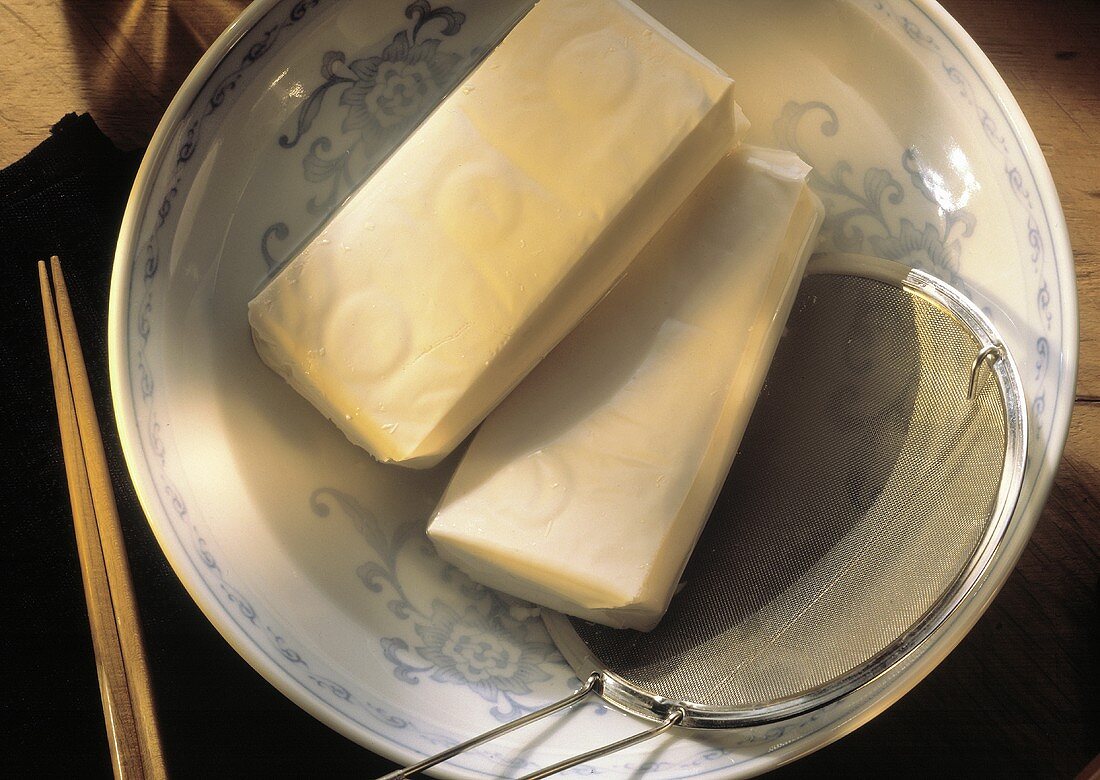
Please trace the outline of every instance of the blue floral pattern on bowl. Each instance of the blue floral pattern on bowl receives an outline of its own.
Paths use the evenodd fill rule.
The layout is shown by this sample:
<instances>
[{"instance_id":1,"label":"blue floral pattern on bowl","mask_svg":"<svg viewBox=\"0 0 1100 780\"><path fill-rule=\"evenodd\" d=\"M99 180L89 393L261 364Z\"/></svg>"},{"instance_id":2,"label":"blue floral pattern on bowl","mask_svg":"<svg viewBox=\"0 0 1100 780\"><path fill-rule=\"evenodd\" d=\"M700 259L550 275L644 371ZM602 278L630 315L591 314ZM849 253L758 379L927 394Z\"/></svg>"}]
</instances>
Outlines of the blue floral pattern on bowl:
<instances>
[{"instance_id":1,"label":"blue floral pattern on bowl","mask_svg":"<svg viewBox=\"0 0 1100 780\"><path fill-rule=\"evenodd\" d=\"M915 194L938 206L938 201L927 180L929 174L921 170L918 151L910 147L902 153L900 163L910 178L911 191L886 168L870 167L859 177L848 160L841 160L826 173L816 167L814 157L799 141L799 128L803 121L824 116L817 128L823 137L835 136L841 121L836 110L824 102L788 102L773 127L777 145L795 152L816 168L810 173L810 184L826 206L826 219L822 229L821 247L832 251L862 253L897 261L934 274L956 287L965 288L965 283L959 275L962 241L973 235L976 217L964 208L941 209L941 224L926 221L919 229L907 216L894 221L888 216L887 208L903 206L907 195Z\"/></svg>"},{"instance_id":2,"label":"blue floral pattern on bowl","mask_svg":"<svg viewBox=\"0 0 1100 780\"><path fill-rule=\"evenodd\" d=\"M352 176L351 160L367 144L379 144L392 134L396 143L408 130L409 124L418 121L452 84L464 57L454 52L441 50L442 39L419 35L425 26L434 21L441 22L441 36L456 36L467 17L447 6L434 9L424 0L417 0L406 7L405 14L413 23L410 30L400 30L379 55L358 58L348 62L344 51L325 52L320 69L324 81L312 91L297 111L297 127L295 137L281 136L278 143L285 148L294 148L308 131L323 108L324 97L330 90L342 88L338 104L346 110L341 126L341 132L352 139L342 144L339 152L328 157L334 145L328 135L321 135L312 141L303 162L305 178L314 183L330 182L330 189L322 200L312 197L307 205L311 212L322 212L336 205L356 183Z\"/></svg>"},{"instance_id":3,"label":"blue floral pattern on bowl","mask_svg":"<svg viewBox=\"0 0 1100 780\"><path fill-rule=\"evenodd\" d=\"M312 512L322 519L330 516L334 504L364 538L376 558L362 563L355 572L369 593L387 599L386 606L400 621L409 621L415 640L410 635L381 637L379 641L397 679L412 685L419 685L423 674L438 682L467 687L492 705L491 714L499 720L508 720L538 708L520 699L531 694L533 684L549 681L552 675L543 667L548 663L560 668L564 661L549 640L536 609L474 582L452 565L443 566L443 579L453 584L469 602L460 610L436 598L428 605L419 605L400 580L399 560L410 546L418 548L419 555L435 555L420 528L405 525L392 535L379 523L373 512L351 495L333 488L320 488L311 497Z\"/></svg>"}]
</instances>

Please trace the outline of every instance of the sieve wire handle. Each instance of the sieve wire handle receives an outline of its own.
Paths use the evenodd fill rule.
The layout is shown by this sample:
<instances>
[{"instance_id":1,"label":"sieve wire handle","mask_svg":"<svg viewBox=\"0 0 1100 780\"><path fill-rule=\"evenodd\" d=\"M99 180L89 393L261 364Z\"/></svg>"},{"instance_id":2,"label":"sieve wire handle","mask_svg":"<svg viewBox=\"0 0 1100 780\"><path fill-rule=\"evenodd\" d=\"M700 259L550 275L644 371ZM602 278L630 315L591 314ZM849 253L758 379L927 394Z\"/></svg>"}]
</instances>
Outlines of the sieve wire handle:
<instances>
[{"instance_id":1,"label":"sieve wire handle","mask_svg":"<svg viewBox=\"0 0 1100 780\"><path fill-rule=\"evenodd\" d=\"M515 720L486 732L414 764L382 776L377 780L402 780L448 760L468 750L577 703L592 693L602 694L603 673L597 671L592 673L578 690L564 698ZM674 707L661 723L647 730L602 747L570 758L520 778L520 780L539 780L569 768L641 742L656 736L681 722L685 711Z\"/></svg>"},{"instance_id":2,"label":"sieve wire handle","mask_svg":"<svg viewBox=\"0 0 1100 780\"><path fill-rule=\"evenodd\" d=\"M533 773L524 776L519 780L539 780L596 758L604 756L655 737L680 723L685 716L684 710L678 707L673 707L662 722L651 728L605 746L587 752L565 760Z\"/></svg>"},{"instance_id":3,"label":"sieve wire handle","mask_svg":"<svg viewBox=\"0 0 1100 780\"><path fill-rule=\"evenodd\" d=\"M982 348L974 360L970 373L967 392L967 400L974 401L978 373L982 365L988 358L992 357L994 361L1005 358L1005 347L999 342L994 344L988 345Z\"/></svg>"}]
</instances>

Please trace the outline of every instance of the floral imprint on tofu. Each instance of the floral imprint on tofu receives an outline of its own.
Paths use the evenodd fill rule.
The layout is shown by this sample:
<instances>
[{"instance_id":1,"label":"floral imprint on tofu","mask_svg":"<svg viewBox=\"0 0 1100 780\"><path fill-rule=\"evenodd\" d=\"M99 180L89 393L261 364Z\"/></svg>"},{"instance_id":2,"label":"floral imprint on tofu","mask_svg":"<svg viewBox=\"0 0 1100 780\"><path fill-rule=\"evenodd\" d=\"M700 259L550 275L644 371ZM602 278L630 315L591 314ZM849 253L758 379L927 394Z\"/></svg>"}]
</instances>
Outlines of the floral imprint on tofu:
<instances>
[{"instance_id":1,"label":"floral imprint on tofu","mask_svg":"<svg viewBox=\"0 0 1100 780\"><path fill-rule=\"evenodd\" d=\"M552 679L550 671L564 662L546 632L536 608L475 583L454 567L440 562L442 580L453 591L455 598L449 601L436 595L428 604L417 603L404 588L399 573L401 559L412 556L436 557L418 522L389 527L353 496L328 486L314 491L309 502L316 517L327 518L336 510L354 525L373 553L373 557L359 565L355 573L367 590L379 599L386 599L385 607L407 627L400 635L380 638L383 654L393 665L393 676L405 683L418 686L423 678L465 687L493 705L489 713L502 722L538 709L520 700L531 693L534 685Z\"/></svg>"},{"instance_id":2,"label":"floral imprint on tofu","mask_svg":"<svg viewBox=\"0 0 1100 780\"><path fill-rule=\"evenodd\" d=\"M296 111L293 130L278 137L277 144L284 149L294 149L309 136L308 149L301 162L306 181L319 185L305 206L311 215L327 215L378 164L377 152L391 149L420 121L453 85L462 63L477 59L478 50L465 53L443 50L443 38L459 34L467 15L448 6L434 7L426 0L415 0L406 6L404 14L408 22L379 53L350 60L344 51L330 50L323 55L319 70L323 81L312 89ZM280 262L269 246L271 240L286 241L293 231L286 222L276 222L266 229L259 244L267 268L274 269ZM342 114L338 133L310 134L323 112L336 109ZM327 97L330 92L340 96L335 101Z\"/></svg>"},{"instance_id":3,"label":"floral imprint on tofu","mask_svg":"<svg viewBox=\"0 0 1100 780\"><path fill-rule=\"evenodd\" d=\"M956 208L942 202L940 177L926 165L916 147L909 147L901 154L901 171L908 175L909 188L887 167L869 167L860 178L847 160L840 160L828 172L821 169L800 139L810 132L801 126L820 119L817 130L824 139L834 137L840 128L838 113L829 105L819 101L801 102L789 101L772 127L777 144L796 153L814 168L809 177L810 186L826 206L826 216L819 241L825 250L870 254L926 271L964 291L967 287L959 275L964 240L973 235L978 220L966 208ZM914 190L922 200L906 200L906 195Z\"/></svg>"}]
</instances>

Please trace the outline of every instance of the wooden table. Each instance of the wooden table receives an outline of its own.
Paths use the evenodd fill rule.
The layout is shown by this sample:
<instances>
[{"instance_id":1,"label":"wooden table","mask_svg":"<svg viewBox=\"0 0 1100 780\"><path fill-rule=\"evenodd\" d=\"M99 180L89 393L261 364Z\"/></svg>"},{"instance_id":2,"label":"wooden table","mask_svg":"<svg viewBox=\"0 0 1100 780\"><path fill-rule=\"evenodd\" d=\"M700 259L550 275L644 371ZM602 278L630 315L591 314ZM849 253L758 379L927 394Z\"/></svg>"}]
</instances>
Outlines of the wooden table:
<instances>
[{"instance_id":1,"label":"wooden table","mask_svg":"<svg viewBox=\"0 0 1100 780\"><path fill-rule=\"evenodd\" d=\"M1070 438L1048 505L1022 561L991 609L957 650L921 685L885 714L837 744L776 773L781 776L982 775L1073 777L1100 751L1098 663L1100 657L1100 208L1100 5L1095 0L948 0L945 4L992 59L1020 103L1046 155L1062 200L1076 259L1081 324L1080 369ZM144 146L172 95L202 52L246 4L241 0L81 0L61 1L11 0L0 4L0 167L13 162L42 140L53 123L67 111L89 111L111 139L124 148ZM237 712L223 703L224 712L198 713L205 723L194 723L170 701L160 701L169 761L184 775L201 766L255 768L258 755L291 772L303 750L319 757L328 774L353 774L380 763L276 697L261 713ZM263 720L294 725L302 744L273 744ZM266 687L242 665L222 677L254 693Z\"/></svg>"}]
</instances>

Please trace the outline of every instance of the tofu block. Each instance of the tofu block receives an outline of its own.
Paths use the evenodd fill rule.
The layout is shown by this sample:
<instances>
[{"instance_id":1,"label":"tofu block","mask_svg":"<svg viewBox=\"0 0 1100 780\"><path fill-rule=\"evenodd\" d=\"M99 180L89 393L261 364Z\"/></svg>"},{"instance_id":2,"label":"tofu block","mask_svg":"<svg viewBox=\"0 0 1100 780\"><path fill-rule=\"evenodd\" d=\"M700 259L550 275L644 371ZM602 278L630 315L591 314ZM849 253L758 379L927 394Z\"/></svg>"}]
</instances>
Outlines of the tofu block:
<instances>
[{"instance_id":1,"label":"tofu block","mask_svg":"<svg viewBox=\"0 0 1100 780\"><path fill-rule=\"evenodd\" d=\"M441 556L483 584L556 610L610 626L649 630L661 619L732 463L791 307L823 217L823 207L804 182L810 168L792 153L744 147L721 162L630 268L623 280L487 419L475 435L427 530Z\"/></svg>"},{"instance_id":2,"label":"tofu block","mask_svg":"<svg viewBox=\"0 0 1100 780\"><path fill-rule=\"evenodd\" d=\"M386 161L285 268L249 304L249 319L259 356L355 442L383 461L428 468L450 453L615 283L636 255L734 143L737 123L731 79L627 0L540 0L510 34Z\"/></svg>"}]
</instances>

